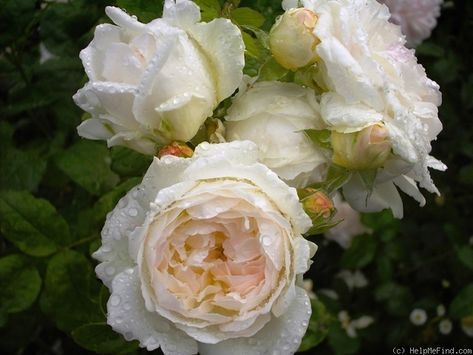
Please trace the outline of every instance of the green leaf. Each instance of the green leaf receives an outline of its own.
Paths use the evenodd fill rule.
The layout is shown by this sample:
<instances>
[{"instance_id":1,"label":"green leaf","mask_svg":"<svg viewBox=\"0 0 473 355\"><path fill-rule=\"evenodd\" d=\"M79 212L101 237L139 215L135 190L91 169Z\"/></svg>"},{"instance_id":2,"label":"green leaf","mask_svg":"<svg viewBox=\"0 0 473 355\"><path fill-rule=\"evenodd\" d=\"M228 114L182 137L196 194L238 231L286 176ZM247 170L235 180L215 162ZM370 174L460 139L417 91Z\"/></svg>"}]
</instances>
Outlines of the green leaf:
<instances>
[{"instance_id":1,"label":"green leaf","mask_svg":"<svg viewBox=\"0 0 473 355\"><path fill-rule=\"evenodd\" d=\"M13 254L0 259L0 313L16 313L28 309L35 301L40 291L41 285L41 279L38 271L34 266L30 265L24 256Z\"/></svg>"},{"instance_id":2,"label":"green leaf","mask_svg":"<svg viewBox=\"0 0 473 355\"><path fill-rule=\"evenodd\" d=\"M0 195L0 227L2 232L7 239L25 253L29 255L38 256L46 256L55 252L59 246L67 245L71 239L69 228L62 216L58 214L55 208L46 200L36 198L27 192L3 191Z\"/></svg>"},{"instance_id":3,"label":"green leaf","mask_svg":"<svg viewBox=\"0 0 473 355\"><path fill-rule=\"evenodd\" d=\"M325 130L308 129L304 130L304 132L307 136L316 146L328 149L331 149L331 131L329 130Z\"/></svg>"},{"instance_id":4,"label":"green leaf","mask_svg":"<svg viewBox=\"0 0 473 355\"><path fill-rule=\"evenodd\" d=\"M0 171L2 172L0 175L0 189L25 190L32 191L36 190L42 178L46 168L46 160L39 158L36 153L22 151L12 147L0 151Z\"/></svg>"},{"instance_id":5,"label":"green leaf","mask_svg":"<svg viewBox=\"0 0 473 355\"><path fill-rule=\"evenodd\" d=\"M415 51L418 56L425 56L437 58L441 58L445 55L445 51L444 48L433 43L429 42L424 42L416 47Z\"/></svg>"},{"instance_id":6,"label":"green leaf","mask_svg":"<svg viewBox=\"0 0 473 355\"><path fill-rule=\"evenodd\" d=\"M201 13L201 17L202 21L207 22L208 22L220 16L221 11L221 7L219 1L217 0L194 0L195 3L200 7Z\"/></svg>"},{"instance_id":7,"label":"green leaf","mask_svg":"<svg viewBox=\"0 0 473 355\"><path fill-rule=\"evenodd\" d=\"M312 314L307 331L302 340L301 346L298 351L306 351L318 345L325 339L329 332L329 328L333 320L331 316L327 311L324 305L321 301L317 300L311 300Z\"/></svg>"},{"instance_id":8,"label":"green leaf","mask_svg":"<svg viewBox=\"0 0 473 355\"><path fill-rule=\"evenodd\" d=\"M241 26L245 25L248 26L260 27L264 24L265 20L264 16L257 11L247 7L235 8L231 13L231 19L237 24Z\"/></svg>"},{"instance_id":9,"label":"green leaf","mask_svg":"<svg viewBox=\"0 0 473 355\"><path fill-rule=\"evenodd\" d=\"M356 236L353 240L351 245L344 254L341 260L341 265L343 268L358 269L362 268L372 262L374 258L376 252L377 244L377 239L372 235L365 234Z\"/></svg>"},{"instance_id":10,"label":"green leaf","mask_svg":"<svg viewBox=\"0 0 473 355\"><path fill-rule=\"evenodd\" d=\"M72 331L72 336L75 342L84 348L101 354L126 354L138 349L138 341L128 342L119 334L113 331L111 327L105 323L91 323L78 327Z\"/></svg>"},{"instance_id":11,"label":"green leaf","mask_svg":"<svg viewBox=\"0 0 473 355\"><path fill-rule=\"evenodd\" d=\"M245 46L245 54L252 57L257 59L261 57L262 56L264 52L262 47L256 38L254 38L249 34L246 32L242 32L242 36Z\"/></svg>"},{"instance_id":12,"label":"green leaf","mask_svg":"<svg viewBox=\"0 0 473 355\"><path fill-rule=\"evenodd\" d=\"M90 193L94 195L100 195L104 192L108 191L118 183L119 177L110 169L111 161L108 149L102 144L85 140L81 140L65 151L56 156L55 162L58 167L71 179Z\"/></svg>"},{"instance_id":13,"label":"green leaf","mask_svg":"<svg viewBox=\"0 0 473 355\"><path fill-rule=\"evenodd\" d=\"M330 327L329 335L328 337L329 343L331 347L336 355L347 355L356 353L359 349L361 344L359 338L352 338L348 336L345 330L341 327L338 322Z\"/></svg>"},{"instance_id":14,"label":"green leaf","mask_svg":"<svg viewBox=\"0 0 473 355\"><path fill-rule=\"evenodd\" d=\"M146 171L150 165L154 157L141 154L135 151L125 147L117 147L119 146L111 148L111 157L112 161L111 165L111 169L119 175L128 177L143 176Z\"/></svg>"},{"instance_id":15,"label":"green leaf","mask_svg":"<svg viewBox=\"0 0 473 355\"><path fill-rule=\"evenodd\" d=\"M58 328L65 331L69 331L82 325L94 322L101 322L104 318L98 302L99 294L99 284L97 281L90 262L80 253L70 250L66 250L56 255L49 261L46 272L45 285L45 289L41 301L41 308L47 314L57 323Z\"/></svg>"},{"instance_id":16,"label":"green leaf","mask_svg":"<svg viewBox=\"0 0 473 355\"><path fill-rule=\"evenodd\" d=\"M280 80L284 78L289 72L289 71L277 63L275 59L271 57L271 58L264 63L261 67L259 73L259 81L271 81Z\"/></svg>"},{"instance_id":17,"label":"green leaf","mask_svg":"<svg viewBox=\"0 0 473 355\"><path fill-rule=\"evenodd\" d=\"M456 250L458 258L465 266L471 270L473 270L473 248L470 246L462 246Z\"/></svg>"},{"instance_id":18,"label":"green leaf","mask_svg":"<svg viewBox=\"0 0 473 355\"><path fill-rule=\"evenodd\" d=\"M463 288L453 300L451 304L450 303L449 313L452 318L456 319L465 318L463 317L473 316L473 283L472 283Z\"/></svg>"},{"instance_id":19,"label":"green leaf","mask_svg":"<svg viewBox=\"0 0 473 355\"><path fill-rule=\"evenodd\" d=\"M161 16L163 7L163 0L117 0L117 6L126 9L129 13L134 15L138 17L141 22L147 23Z\"/></svg>"},{"instance_id":20,"label":"green leaf","mask_svg":"<svg viewBox=\"0 0 473 355\"><path fill-rule=\"evenodd\" d=\"M350 171L346 169L335 164L331 164L328 170L327 175L325 181L311 185L311 187L320 189L324 189L329 194L337 190L345 184L352 176Z\"/></svg>"}]
</instances>

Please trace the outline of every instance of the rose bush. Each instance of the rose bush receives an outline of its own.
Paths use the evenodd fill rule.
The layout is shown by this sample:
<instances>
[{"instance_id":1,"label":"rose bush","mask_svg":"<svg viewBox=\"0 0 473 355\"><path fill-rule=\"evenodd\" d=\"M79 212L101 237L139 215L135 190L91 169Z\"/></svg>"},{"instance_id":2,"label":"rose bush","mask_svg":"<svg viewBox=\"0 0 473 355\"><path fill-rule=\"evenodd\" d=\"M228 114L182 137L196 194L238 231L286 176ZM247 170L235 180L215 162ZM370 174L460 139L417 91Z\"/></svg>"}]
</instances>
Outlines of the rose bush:
<instances>
[{"instance_id":1,"label":"rose bush","mask_svg":"<svg viewBox=\"0 0 473 355\"><path fill-rule=\"evenodd\" d=\"M102 245L94 255L101 262L96 269L97 274L110 289L111 296L107 304L109 324L128 339L136 339L150 351L160 347L165 354L193 354L198 351L202 354L259 354L264 352L283 351L286 355L296 351L305 332L312 311L307 294L297 283L310 264L310 259L315 251L315 245L301 236L311 225L310 219L304 212L294 189L287 186L274 173L257 161L258 155L256 146L249 141L209 145L205 143L198 146L192 159L167 156L154 160L142 182L125 196L109 216L102 232Z\"/></svg>"},{"instance_id":2,"label":"rose bush","mask_svg":"<svg viewBox=\"0 0 473 355\"><path fill-rule=\"evenodd\" d=\"M255 142L259 146L261 162L277 173L280 177L292 186L303 187L311 183L323 180L325 175L329 160L324 151L314 146L303 131L307 129L320 129L324 127L323 122L320 117L319 106L315 93L310 89L295 84L275 81L271 82L258 82L240 90L239 94L235 97L226 117L226 137L229 141L246 139Z\"/></svg>"},{"instance_id":3,"label":"rose bush","mask_svg":"<svg viewBox=\"0 0 473 355\"><path fill-rule=\"evenodd\" d=\"M216 19L208 23L200 22L200 11L198 6L189 0L166 0L162 17L147 24L141 23L118 8L108 6L105 11L115 24L104 24L97 26L94 39L80 54L89 82L73 96L75 103L92 116L78 127L79 134L88 139L106 139L109 146L124 145L145 154L155 154L156 146L176 140L188 141L194 136L205 119L210 116L219 103L233 93L241 81L244 62L244 47L240 31L227 19Z\"/></svg>"}]
</instances>

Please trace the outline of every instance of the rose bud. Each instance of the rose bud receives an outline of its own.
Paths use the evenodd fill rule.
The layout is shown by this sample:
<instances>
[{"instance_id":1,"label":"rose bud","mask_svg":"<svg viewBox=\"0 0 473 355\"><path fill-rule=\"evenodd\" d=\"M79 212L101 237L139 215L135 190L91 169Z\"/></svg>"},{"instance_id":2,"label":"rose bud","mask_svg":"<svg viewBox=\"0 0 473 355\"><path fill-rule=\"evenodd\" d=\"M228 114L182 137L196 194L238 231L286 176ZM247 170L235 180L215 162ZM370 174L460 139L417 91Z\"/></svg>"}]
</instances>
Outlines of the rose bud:
<instances>
[{"instance_id":1,"label":"rose bud","mask_svg":"<svg viewBox=\"0 0 473 355\"><path fill-rule=\"evenodd\" d=\"M177 157L186 158L192 157L193 153L193 150L186 144L182 142L179 142L175 141L170 144L165 146L161 149L160 149L158 153L158 157L160 158L167 155L172 155Z\"/></svg>"},{"instance_id":2,"label":"rose bud","mask_svg":"<svg viewBox=\"0 0 473 355\"><path fill-rule=\"evenodd\" d=\"M281 16L277 20L270 32L270 47L273 55L276 61L285 68L294 70L305 66L314 63L317 57L316 46L320 42L313 32L315 26L318 18L316 14L308 9L299 8L287 11Z\"/></svg>"},{"instance_id":3,"label":"rose bud","mask_svg":"<svg viewBox=\"0 0 473 355\"><path fill-rule=\"evenodd\" d=\"M302 190L304 191L300 195L304 196L301 201L304 209L309 215L313 215L320 216L326 219L330 218L334 214L335 210L333 202L330 197L320 190L312 188L307 188Z\"/></svg>"},{"instance_id":4,"label":"rose bud","mask_svg":"<svg viewBox=\"0 0 473 355\"><path fill-rule=\"evenodd\" d=\"M333 151L333 157L332 159L334 163L351 170L360 170L375 169L381 167L388 157L391 151L391 144L389 138L389 133L384 125L378 123L365 128L358 132L348 133L341 133L333 131L331 135L331 140Z\"/></svg>"}]
</instances>

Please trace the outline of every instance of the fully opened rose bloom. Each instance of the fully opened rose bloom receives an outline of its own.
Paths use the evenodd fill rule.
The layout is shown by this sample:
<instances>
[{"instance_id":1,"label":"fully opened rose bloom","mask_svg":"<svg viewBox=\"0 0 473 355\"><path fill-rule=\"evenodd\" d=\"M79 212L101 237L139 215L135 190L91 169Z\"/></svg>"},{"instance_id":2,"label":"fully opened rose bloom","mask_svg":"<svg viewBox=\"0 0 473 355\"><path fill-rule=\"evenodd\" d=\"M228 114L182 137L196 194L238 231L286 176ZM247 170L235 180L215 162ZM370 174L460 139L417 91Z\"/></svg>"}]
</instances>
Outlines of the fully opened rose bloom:
<instances>
[{"instance_id":1,"label":"fully opened rose bloom","mask_svg":"<svg viewBox=\"0 0 473 355\"><path fill-rule=\"evenodd\" d=\"M108 304L108 323L128 339L136 339L150 351L160 347L165 354L253 354L272 353L278 351L290 354L296 351L306 330L311 312L311 307L306 291L296 284L296 277L301 283L303 274L308 268L316 246L300 236L312 225L301 206L295 189L289 187L273 172L257 161L257 148L252 142L244 141L211 145L205 142L197 147L192 158L179 158L171 155L155 159L140 185L131 190L118 204L108 217L102 233L102 245L93 256L102 262L96 268L97 274L112 292Z\"/></svg>"},{"instance_id":2,"label":"fully opened rose bloom","mask_svg":"<svg viewBox=\"0 0 473 355\"><path fill-rule=\"evenodd\" d=\"M344 196L351 205L359 210L369 212L391 207L395 216L402 217L403 211L402 202L397 187L423 204L425 200L418 189L417 184L431 192L439 193L430 177L429 168L444 170L446 166L430 155L431 143L442 129L437 107L442 102L438 84L428 79L422 66L418 64L414 52L405 47L405 40L398 26L388 22L390 15L388 9L374 0L306 0L301 3L318 17L313 32L320 42L316 49L318 56L316 64L318 86L324 89L320 103L321 116L328 129L340 133L354 133L376 124L382 124L389 133L389 142L392 147L392 153L378 171L372 192L368 190L358 174L344 186ZM286 7L293 5L290 1L285 3Z\"/></svg>"},{"instance_id":3,"label":"fully opened rose bloom","mask_svg":"<svg viewBox=\"0 0 473 355\"><path fill-rule=\"evenodd\" d=\"M310 183L323 180L329 162L323 151L314 146L302 130L309 129L321 129L323 125L319 111L319 106L315 94L312 90L293 83L273 82L259 82L240 92L234 99L226 117L226 139L230 141L237 140L250 140L256 143L260 150L260 160L292 186L303 187Z\"/></svg>"},{"instance_id":4,"label":"fully opened rose bloom","mask_svg":"<svg viewBox=\"0 0 473 355\"><path fill-rule=\"evenodd\" d=\"M430 36L432 31L437 26L437 19L440 15L440 7L444 0L378 0L379 2L384 4L389 8L391 15L391 22L400 25L404 35L405 33L408 46L412 48L419 44Z\"/></svg>"},{"instance_id":5,"label":"fully opened rose bloom","mask_svg":"<svg viewBox=\"0 0 473 355\"><path fill-rule=\"evenodd\" d=\"M105 11L115 24L104 24L97 26L93 41L80 54L89 82L73 96L76 104L92 115L78 127L79 134L86 138L107 140L108 146L123 145L146 154L154 154L157 146L174 140L185 141L192 139L205 119L210 116L218 104L233 93L241 81L244 62L244 48L240 30L228 20L220 18L207 23L200 22L200 11L198 6L189 0L165 0L163 16L147 24L141 23L118 8L108 6Z\"/></svg>"}]
</instances>

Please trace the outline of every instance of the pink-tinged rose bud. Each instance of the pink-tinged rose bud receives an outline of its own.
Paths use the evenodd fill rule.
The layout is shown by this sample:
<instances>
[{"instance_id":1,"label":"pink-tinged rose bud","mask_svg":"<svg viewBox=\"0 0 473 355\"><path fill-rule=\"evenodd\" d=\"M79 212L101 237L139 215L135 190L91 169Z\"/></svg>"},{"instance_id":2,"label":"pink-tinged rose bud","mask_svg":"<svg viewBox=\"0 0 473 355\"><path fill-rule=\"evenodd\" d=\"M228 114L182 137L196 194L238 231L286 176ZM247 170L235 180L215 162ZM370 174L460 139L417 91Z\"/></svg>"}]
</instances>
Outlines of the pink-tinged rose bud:
<instances>
[{"instance_id":1,"label":"pink-tinged rose bud","mask_svg":"<svg viewBox=\"0 0 473 355\"><path fill-rule=\"evenodd\" d=\"M279 17L270 32L270 45L273 56L278 63L287 69L294 70L305 66L314 63L317 57L316 48L320 41L313 33L318 18L316 14L308 9L299 8L289 10Z\"/></svg>"},{"instance_id":2,"label":"pink-tinged rose bud","mask_svg":"<svg viewBox=\"0 0 473 355\"><path fill-rule=\"evenodd\" d=\"M333 151L333 156L332 160L336 164L351 170L362 170L375 169L383 166L391 151L391 144L389 138L389 132L383 124L374 124L358 132L348 133L341 133L333 131L331 136L331 140Z\"/></svg>"},{"instance_id":3,"label":"pink-tinged rose bud","mask_svg":"<svg viewBox=\"0 0 473 355\"><path fill-rule=\"evenodd\" d=\"M172 155L177 157L186 158L192 157L193 153L193 151L187 144L180 142L172 142L172 143L163 147L158 153L158 157L160 158L167 155Z\"/></svg>"},{"instance_id":4,"label":"pink-tinged rose bud","mask_svg":"<svg viewBox=\"0 0 473 355\"><path fill-rule=\"evenodd\" d=\"M313 188L309 187L304 189L299 193L302 198L301 202L305 212L313 219L321 219L327 221L332 218L336 210L334 205L332 199L323 192Z\"/></svg>"}]
</instances>

